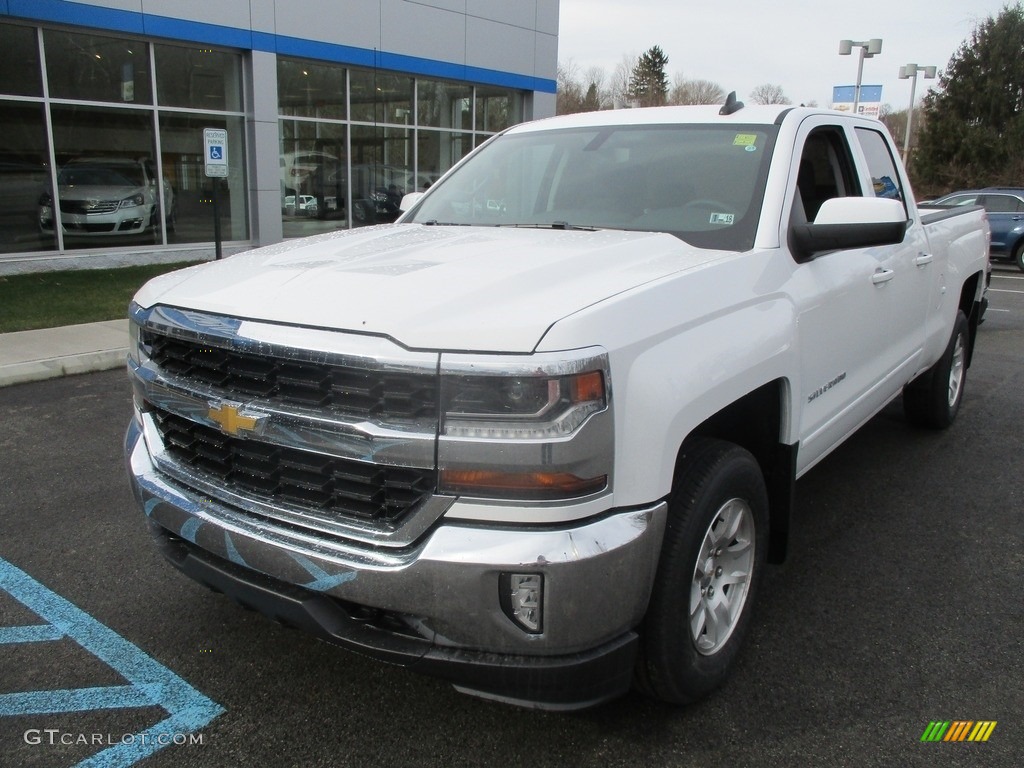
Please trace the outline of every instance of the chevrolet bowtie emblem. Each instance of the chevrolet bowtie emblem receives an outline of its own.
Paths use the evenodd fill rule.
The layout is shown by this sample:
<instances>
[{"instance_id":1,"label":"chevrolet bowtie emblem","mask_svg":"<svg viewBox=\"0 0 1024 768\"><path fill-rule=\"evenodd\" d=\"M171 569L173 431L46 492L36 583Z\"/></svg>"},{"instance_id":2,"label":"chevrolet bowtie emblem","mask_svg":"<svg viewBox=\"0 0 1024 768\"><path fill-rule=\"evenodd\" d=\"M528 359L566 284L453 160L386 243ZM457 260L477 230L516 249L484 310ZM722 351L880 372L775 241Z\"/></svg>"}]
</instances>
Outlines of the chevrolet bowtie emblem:
<instances>
[{"instance_id":1,"label":"chevrolet bowtie emblem","mask_svg":"<svg viewBox=\"0 0 1024 768\"><path fill-rule=\"evenodd\" d=\"M267 416L259 414L247 414L242 412L243 406L238 403L223 402L219 403L210 403L208 417L219 425L224 433L234 436L242 432L256 432Z\"/></svg>"}]
</instances>

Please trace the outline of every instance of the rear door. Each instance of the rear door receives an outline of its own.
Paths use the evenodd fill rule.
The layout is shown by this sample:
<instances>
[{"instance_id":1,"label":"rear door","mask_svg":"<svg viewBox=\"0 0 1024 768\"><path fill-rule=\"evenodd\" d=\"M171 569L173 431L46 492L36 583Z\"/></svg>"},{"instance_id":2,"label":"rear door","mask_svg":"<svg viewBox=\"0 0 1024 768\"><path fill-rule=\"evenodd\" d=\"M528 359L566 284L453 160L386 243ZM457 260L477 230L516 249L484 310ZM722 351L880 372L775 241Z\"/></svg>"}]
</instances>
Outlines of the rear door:
<instances>
[{"instance_id":1,"label":"rear door","mask_svg":"<svg viewBox=\"0 0 1024 768\"><path fill-rule=\"evenodd\" d=\"M1024 202L1014 194L987 192L978 195L977 203L984 206L987 213L991 230L991 251L996 254L1009 254L1010 248L1019 238L1024 227Z\"/></svg>"}]
</instances>

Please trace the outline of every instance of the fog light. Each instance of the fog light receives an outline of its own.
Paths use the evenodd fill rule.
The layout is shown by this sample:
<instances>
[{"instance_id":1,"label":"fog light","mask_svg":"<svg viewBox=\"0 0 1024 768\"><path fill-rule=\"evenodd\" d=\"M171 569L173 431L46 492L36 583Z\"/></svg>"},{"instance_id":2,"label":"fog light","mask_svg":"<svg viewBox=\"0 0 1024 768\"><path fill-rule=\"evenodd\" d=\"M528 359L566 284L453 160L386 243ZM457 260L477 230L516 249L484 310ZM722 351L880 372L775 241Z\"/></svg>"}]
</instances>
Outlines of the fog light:
<instances>
[{"instance_id":1,"label":"fog light","mask_svg":"<svg viewBox=\"0 0 1024 768\"><path fill-rule=\"evenodd\" d=\"M537 574L511 573L513 574L502 574L501 583L501 605L506 614L517 624L529 633L540 633L542 628L543 575Z\"/></svg>"}]
</instances>

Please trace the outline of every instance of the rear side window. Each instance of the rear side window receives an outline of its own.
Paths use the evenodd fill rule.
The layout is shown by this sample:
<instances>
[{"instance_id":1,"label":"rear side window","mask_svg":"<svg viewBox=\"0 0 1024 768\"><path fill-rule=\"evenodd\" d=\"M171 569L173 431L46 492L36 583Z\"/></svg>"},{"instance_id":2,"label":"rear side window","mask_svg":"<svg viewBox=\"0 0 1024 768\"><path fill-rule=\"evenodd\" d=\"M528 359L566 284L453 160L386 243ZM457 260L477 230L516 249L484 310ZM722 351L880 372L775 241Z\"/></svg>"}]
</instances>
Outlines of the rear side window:
<instances>
[{"instance_id":1,"label":"rear side window","mask_svg":"<svg viewBox=\"0 0 1024 768\"><path fill-rule=\"evenodd\" d=\"M1016 213L1024 210L1024 206L1019 199L1011 195L991 194L986 194L980 200L987 212L996 213Z\"/></svg>"},{"instance_id":2,"label":"rear side window","mask_svg":"<svg viewBox=\"0 0 1024 768\"><path fill-rule=\"evenodd\" d=\"M866 159L871 177L873 189L867 192L873 196L905 201L905 196L900 177L896 167L896 163L890 151L889 146L880 132L864 128L856 128L856 135Z\"/></svg>"}]
</instances>

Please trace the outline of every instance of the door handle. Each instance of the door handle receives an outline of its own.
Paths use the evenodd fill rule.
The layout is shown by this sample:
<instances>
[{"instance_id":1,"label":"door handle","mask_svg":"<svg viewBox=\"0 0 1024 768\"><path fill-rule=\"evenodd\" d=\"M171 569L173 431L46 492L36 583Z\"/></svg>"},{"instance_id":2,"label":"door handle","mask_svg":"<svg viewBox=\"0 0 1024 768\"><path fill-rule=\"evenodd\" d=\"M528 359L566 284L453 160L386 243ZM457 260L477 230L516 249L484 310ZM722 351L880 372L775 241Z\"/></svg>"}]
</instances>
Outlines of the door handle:
<instances>
[{"instance_id":1,"label":"door handle","mask_svg":"<svg viewBox=\"0 0 1024 768\"><path fill-rule=\"evenodd\" d=\"M932 262L934 258L932 254L928 253L920 253L914 260L914 264L919 267L924 266Z\"/></svg>"},{"instance_id":2,"label":"door handle","mask_svg":"<svg viewBox=\"0 0 1024 768\"><path fill-rule=\"evenodd\" d=\"M896 275L893 269L879 269L872 275L871 280L873 284L877 285L885 283L892 279Z\"/></svg>"}]
</instances>

